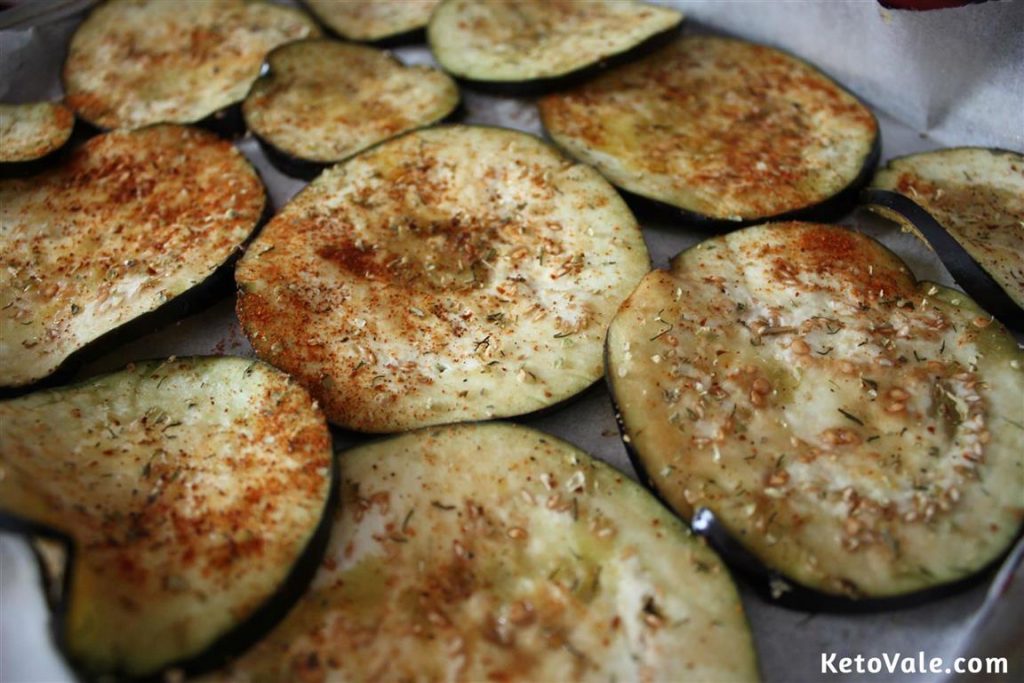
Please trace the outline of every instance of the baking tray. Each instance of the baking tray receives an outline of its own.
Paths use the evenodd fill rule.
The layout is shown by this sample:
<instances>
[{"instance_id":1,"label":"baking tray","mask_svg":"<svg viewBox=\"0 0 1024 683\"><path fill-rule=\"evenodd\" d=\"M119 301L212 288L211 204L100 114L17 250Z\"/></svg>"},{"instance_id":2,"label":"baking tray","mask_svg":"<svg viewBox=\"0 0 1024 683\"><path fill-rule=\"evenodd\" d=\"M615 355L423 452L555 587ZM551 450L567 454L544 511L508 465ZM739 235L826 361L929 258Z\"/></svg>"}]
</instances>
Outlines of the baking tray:
<instances>
[{"instance_id":1,"label":"baking tray","mask_svg":"<svg viewBox=\"0 0 1024 683\"><path fill-rule=\"evenodd\" d=\"M821 66L872 104L880 122L883 142L882 159L954 144L998 145L1020 149L1024 135L1022 87L1015 88L1017 107L1005 107L1005 89L1023 85L1017 76L1024 66L1024 41L1017 32L1024 23L1024 12L1016 10L943 10L950 28L981 22L946 45L955 51L1005 29L1017 37L1020 46L1009 45L1010 68L996 79L995 98L981 107L968 98L968 106L931 97L927 83L901 87L885 74L858 67L848 59L856 50L869 48L858 37L873 22L896 28L899 41L922 32L927 42L936 30L926 17L924 29L903 16L897 19L871 2L830 3L819 0L781 4L744 0L728 2L670 2L688 13L686 32L731 32L789 49ZM1008 680L1024 680L1024 570L1024 540L998 570L964 591L911 608L866 614L842 615L789 610L769 603L739 579L744 605L753 630L763 678L767 683L822 680L822 655L879 657L887 653L953 659L964 654L1008 657ZM75 680L50 642L47 616L35 563L26 543L12 535L0 535L0 683L58 682ZM62 97L59 74L69 37L91 3L86 0L53 0L23 4L0 14L0 101L24 101ZM161 356L203 354L253 355L234 314L234 296L229 296L186 318L111 351L81 369L81 377L118 369L130 361ZM631 476L635 475L618 435L608 393L601 382L565 406L542 417L516 420L566 439ZM892 225L860 209L839 221L876 237L902 257L919 278L953 284L935 255ZM533 99L494 96L463 88L464 121L495 125L543 134ZM715 233L679 223L641 219L654 266L662 268L673 254ZM246 136L235 143L257 168L266 185L275 211L306 184L273 169L253 138ZM826 675L835 680L944 680L945 673L904 675L842 673ZM430 51L423 45L393 49L404 62L434 64ZM359 434L334 429L335 447L342 450L363 440ZM915 55L903 54L885 64L902 77ZM916 107L890 96L894 87L916 101ZM958 19L954 12L987 12L987 18ZM888 46L876 60L891 60L902 48ZM943 108L936 122L935 106Z\"/></svg>"}]
</instances>

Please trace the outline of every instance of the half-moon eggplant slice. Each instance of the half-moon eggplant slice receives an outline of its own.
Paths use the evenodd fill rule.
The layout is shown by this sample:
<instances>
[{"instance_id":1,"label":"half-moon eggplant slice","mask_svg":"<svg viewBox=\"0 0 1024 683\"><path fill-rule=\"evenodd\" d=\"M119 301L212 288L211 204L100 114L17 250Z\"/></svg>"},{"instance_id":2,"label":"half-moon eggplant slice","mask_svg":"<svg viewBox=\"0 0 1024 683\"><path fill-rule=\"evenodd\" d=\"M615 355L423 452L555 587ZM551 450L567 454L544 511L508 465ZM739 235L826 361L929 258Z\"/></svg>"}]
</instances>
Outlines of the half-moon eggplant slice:
<instances>
[{"instance_id":1,"label":"half-moon eggplant slice","mask_svg":"<svg viewBox=\"0 0 1024 683\"><path fill-rule=\"evenodd\" d=\"M152 677L172 666L192 672L218 665L267 632L305 590L322 557L329 534L334 487L331 442L325 420L312 398L286 375L258 361L238 358L194 358L141 363L110 375L0 403L0 527L61 540L67 562L47 551L46 573L63 584L55 594L54 627L58 645L76 669L88 678Z\"/></svg>"},{"instance_id":2,"label":"half-moon eggplant slice","mask_svg":"<svg viewBox=\"0 0 1024 683\"><path fill-rule=\"evenodd\" d=\"M616 185L641 198L669 206L691 221L738 223L788 215L830 214L854 199L856 190L869 178L879 155L878 124L868 108L847 91L807 63L772 48L724 37L687 36L632 64L611 71L572 90L547 96L538 103L544 127L556 143L575 157L594 166Z\"/></svg>"},{"instance_id":3,"label":"half-moon eggplant slice","mask_svg":"<svg viewBox=\"0 0 1024 683\"><path fill-rule=\"evenodd\" d=\"M610 327L607 343L608 379L636 465L663 498L686 519L709 509L724 533L771 574L786 579L771 586L794 603L851 605L851 598L895 600L957 582L987 567L1010 546L1024 522L1024 356L1011 335L963 294L915 279L899 258L865 235L836 227L802 223L780 223L753 227L706 241L676 256L669 269L651 272L625 303Z\"/></svg>"},{"instance_id":4,"label":"half-moon eggplant slice","mask_svg":"<svg viewBox=\"0 0 1024 683\"><path fill-rule=\"evenodd\" d=\"M73 113L62 104L53 102L35 102L22 104L0 104L0 164L24 164L42 159L52 154L64 146L70 138L74 128L75 119Z\"/></svg>"},{"instance_id":5,"label":"half-moon eggplant slice","mask_svg":"<svg viewBox=\"0 0 1024 683\"><path fill-rule=\"evenodd\" d=\"M389 42L413 36L425 28L439 0L351 0L340 2L336 0L302 0L304 5L331 31L348 40L366 42Z\"/></svg>"},{"instance_id":6,"label":"half-moon eggplant slice","mask_svg":"<svg viewBox=\"0 0 1024 683\"><path fill-rule=\"evenodd\" d=\"M435 424L526 414L554 405L579 393L603 375L602 344L609 320L649 267L648 253L636 221L612 187L591 168L571 162L541 140L517 131L486 127L446 126L421 130L387 142L323 172L267 225L237 265L238 317L258 356L298 377L322 403L331 422L359 431L388 432Z\"/></svg>"},{"instance_id":7,"label":"half-moon eggplant slice","mask_svg":"<svg viewBox=\"0 0 1024 683\"><path fill-rule=\"evenodd\" d=\"M875 176L867 200L871 209L894 221L932 247L962 287L1006 323L1024 324L1024 155L1011 151L980 148L952 148L892 159ZM919 215L905 202L878 194L878 190L897 193L925 211L933 221Z\"/></svg>"},{"instance_id":8,"label":"half-moon eggplant slice","mask_svg":"<svg viewBox=\"0 0 1024 683\"><path fill-rule=\"evenodd\" d=\"M659 681L679 678L712 681L757 681L756 658L743 610L729 574L716 555L637 483L565 442L525 427L493 423L427 429L362 446L341 455L341 499L325 561L310 589L281 625L253 649L213 678L224 681L341 680L554 681Z\"/></svg>"},{"instance_id":9,"label":"half-moon eggplant slice","mask_svg":"<svg viewBox=\"0 0 1024 683\"><path fill-rule=\"evenodd\" d=\"M165 0L110 0L98 6L80 26L72 38L63 73L67 104L82 118L102 129L137 128L158 123L205 123L242 101L259 72L266 54L277 46L294 40L320 35L315 22L299 10L259 0L204 0L200 2L169 2Z\"/></svg>"},{"instance_id":10,"label":"half-moon eggplant slice","mask_svg":"<svg viewBox=\"0 0 1024 683\"><path fill-rule=\"evenodd\" d=\"M270 158L287 172L313 175L325 165L340 161L380 142L411 130L433 124L451 114L459 105L459 91L453 80L441 71L422 65L406 66L389 53L369 47L327 40L318 39L294 42L276 49L268 56L268 72L256 81L242 107L247 127L259 139Z\"/></svg>"},{"instance_id":11,"label":"half-moon eggplant slice","mask_svg":"<svg viewBox=\"0 0 1024 683\"><path fill-rule=\"evenodd\" d=\"M586 75L592 69L627 60L671 35L682 22L683 16L677 10L626 0L493 0L486 2L471 0L444 0L434 11L427 29L429 43L435 57L445 70L460 78L495 87L528 90L549 89Z\"/></svg>"},{"instance_id":12,"label":"half-moon eggplant slice","mask_svg":"<svg viewBox=\"0 0 1024 683\"><path fill-rule=\"evenodd\" d=\"M62 164L31 178L0 180L0 369L0 387L23 387L51 375L77 354L115 330L130 334L155 321L146 315L158 311L171 317L193 302L182 294L193 293L200 304L213 286L222 270L249 237L264 215L265 195L259 177L244 157L230 144L205 131L170 125L98 135L74 150Z\"/></svg>"}]
</instances>

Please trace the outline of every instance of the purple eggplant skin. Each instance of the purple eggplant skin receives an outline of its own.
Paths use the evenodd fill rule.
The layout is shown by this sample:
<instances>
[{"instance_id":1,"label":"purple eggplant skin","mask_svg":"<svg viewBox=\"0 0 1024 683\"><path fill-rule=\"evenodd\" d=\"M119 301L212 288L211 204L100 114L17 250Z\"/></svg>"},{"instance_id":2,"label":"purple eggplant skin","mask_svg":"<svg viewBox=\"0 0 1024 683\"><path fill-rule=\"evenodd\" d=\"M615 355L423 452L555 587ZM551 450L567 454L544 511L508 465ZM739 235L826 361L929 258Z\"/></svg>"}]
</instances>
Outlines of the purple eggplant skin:
<instances>
[{"instance_id":1,"label":"purple eggplant skin","mask_svg":"<svg viewBox=\"0 0 1024 683\"><path fill-rule=\"evenodd\" d=\"M426 26L415 29L376 40L365 43L375 47L386 49L408 46L425 46L426 40ZM329 29L325 30L331 34L338 35ZM349 40L342 37L340 37L345 40Z\"/></svg>"},{"instance_id":2,"label":"purple eggplant skin","mask_svg":"<svg viewBox=\"0 0 1024 683\"><path fill-rule=\"evenodd\" d=\"M530 97L570 88L580 84L607 70L623 65L653 53L679 36L682 28L682 22L673 27L652 36L641 43L619 53L564 75L523 81L490 81L469 79L450 73L459 83L461 88L486 94L519 97Z\"/></svg>"},{"instance_id":3,"label":"purple eggplant skin","mask_svg":"<svg viewBox=\"0 0 1024 683\"><path fill-rule=\"evenodd\" d=\"M909 222L925 237L954 279L972 299L983 305L987 311L1008 328L1018 333L1024 332L1024 312L991 276L942 226L931 214L908 197L896 192L872 188L864 190L861 196L861 202L869 207L873 205L883 207L896 213Z\"/></svg>"},{"instance_id":4,"label":"purple eggplant skin","mask_svg":"<svg viewBox=\"0 0 1024 683\"><path fill-rule=\"evenodd\" d=\"M232 140L240 138L247 132L241 109L241 102L237 102L209 115L192 125L211 131L221 137Z\"/></svg>"},{"instance_id":5,"label":"purple eggplant skin","mask_svg":"<svg viewBox=\"0 0 1024 683\"><path fill-rule=\"evenodd\" d=\"M239 139L247 132L241 110L241 102L238 102L212 113L197 121L179 124L201 128L229 140ZM79 116L76 120L82 126L88 137L113 130L98 125Z\"/></svg>"},{"instance_id":6,"label":"purple eggplant skin","mask_svg":"<svg viewBox=\"0 0 1024 683\"><path fill-rule=\"evenodd\" d=\"M24 520L0 510L0 531L24 536L26 540L40 537L57 542L63 546L67 557L62 586L57 590L38 551L34 551L39 569L41 587L50 605L50 632L55 646L69 664L78 680L92 682L116 680L128 683L164 683L170 671L179 671L187 678L218 669L266 636L286 615L307 589L324 557L339 502L340 471L336 452L332 459L329 494L320 520L313 534L277 592L247 618L218 639L199 655L169 664L164 670L149 676L132 677L120 672L98 676L84 668L71 657L63 636L68 603L66 597L74 590L73 571L77 550L73 540L62 531ZM55 594L61 597L54 601Z\"/></svg>"},{"instance_id":7,"label":"purple eggplant skin","mask_svg":"<svg viewBox=\"0 0 1024 683\"><path fill-rule=\"evenodd\" d=\"M12 162L0 164L0 178L22 178L38 174L57 164L66 157L71 145L66 144L44 156L30 161Z\"/></svg>"},{"instance_id":8,"label":"purple eggplant skin","mask_svg":"<svg viewBox=\"0 0 1024 683\"><path fill-rule=\"evenodd\" d=\"M288 176L307 181L314 180L324 169L334 164L317 162L303 159L293 156L281 150L260 136L251 133L252 137L257 141L264 154L275 169Z\"/></svg>"}]
</instances>

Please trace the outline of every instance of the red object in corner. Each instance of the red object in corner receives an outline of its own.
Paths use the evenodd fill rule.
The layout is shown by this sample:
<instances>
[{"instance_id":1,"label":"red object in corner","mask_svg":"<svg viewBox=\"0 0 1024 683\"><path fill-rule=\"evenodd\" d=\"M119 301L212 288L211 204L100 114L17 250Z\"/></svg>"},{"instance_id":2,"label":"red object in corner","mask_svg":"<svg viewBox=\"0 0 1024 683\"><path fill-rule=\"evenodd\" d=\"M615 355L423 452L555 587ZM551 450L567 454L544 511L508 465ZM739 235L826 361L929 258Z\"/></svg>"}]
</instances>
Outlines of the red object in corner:
<instances>
[{"instance_id":1,"label":"red object in corner","mask_svg":"<svg viewBox=\"0 0 1024 683\"><path fill-rule=\"evenodd\" d=\"M879 0L880 4L885 7L891 9L919 11L924 11L957 7L986 1L988 0Z\"/></svg>"}]
</instances>

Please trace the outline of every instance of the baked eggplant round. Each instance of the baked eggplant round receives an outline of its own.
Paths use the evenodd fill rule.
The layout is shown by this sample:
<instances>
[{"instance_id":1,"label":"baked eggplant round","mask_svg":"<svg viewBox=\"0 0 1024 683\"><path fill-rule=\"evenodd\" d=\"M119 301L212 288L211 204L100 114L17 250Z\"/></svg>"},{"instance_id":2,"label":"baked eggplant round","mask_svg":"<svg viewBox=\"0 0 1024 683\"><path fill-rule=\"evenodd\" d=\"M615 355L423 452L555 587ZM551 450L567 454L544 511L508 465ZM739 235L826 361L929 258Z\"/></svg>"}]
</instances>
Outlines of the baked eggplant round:
<instances>
[{"instance_id":1,"label":"baked eggplant round","mask_svg":"<svg viewBox=\"0 0 1024 683\"><path fill-rule=\"evenodd\" d=\"M612 187L591 168L571 162L542 140L514 130L457 125L425 129L391 140L325 171L276 215L252 244L236 268L238 318L257 355L299 378L321 402L331 422L359 431L394 432L432 424L519 415L547 408L578 393L603 376L602 345L606 328L616 309L649 268L648 254L637 222Z\"/></svg>"},{"instance_id":2,"label":"baked eggplant round","mask_svg":"<svg viewBox=\"0 0 1024 683\"><path fill-rule=\"evenodd\" d=\"M729 538L776 577L775 592L814 590L824 605L828 598L892 599L958 582L990 565L1012 544L1024 521L1024 355L1010 334L962 293L915 279L900 259L869 237L843 228L803 223L780 223L752 227L705 241L675 257L668 269L651 272L622 307L610 327L607 342L607 377L635 463L662 498L684 517L702 523L708 509Z\"/></svg>"},{"instance_id":3,"label":"baked eggplant round","mask_svg":"<svg viewBox=\"0 0 1024 683\"><path fill-rule=\"evenodd\" d=\"M284 374L260 362L238 358L195 358L139 363L121 372L0 403L0 528L56 539L64 553L44 551L46 576L60 588L54 610L55 640L77 671L91 679L154 677L173 666L192 672L221 662L267 631L305 589L322 556L329 531L334 490L331 439L323 416L307 393Z\"/></svg>"},{"instance_id":4,"label":"baked eggplant round","mask_svg":"<svg viewBox=\"0 0 1024 683\"><path fill-rule=\"evenodd\" d=\"M266 54L276 46L295 40L320 35L315 22L300 11L262 0L203 0L199 2L169 2L165 0L110 0L97 7L73 34L63 72L67 104L83 119L102 129L137 128L158 123L205 123L242 101L259 72Z\"/></svg>"},{"instance_id":5,"label":"baked eggplant round","mask_svg":"<svg viewBox=\"0 0 1024 683\"><path fill-rule=\"evenodd\" d=\"M402 39L422 32L439 0L365 0L341 2L337 0L302 0L303 4L329 29L342 38L352 41L383 43Z\"/></svg>"},{"instance_id":6,"label":"baked eggplant round","mask_svg":"<svg viewBox=\"0 0 1024 683\"><path fill-rule=\"evenodd\" d=\"M692 221L724 223L729 226L783 216L830 213L855 199L856 190L869 178L879 155L878 124L869 109L851 94L809 64L772 48L725 37L697 35L684 37L638 61L611 71L571 90L546 96L539 103L543 126L555 142L574 157L595 167L617 186L636 196L667 206Z\"/></svg>"},{"instance_id":7,"label":"baked eggplant round","mask_svg":"<svg viewBox=\"0 0 1024 683\"><path fill-rule=\"evenodd\" d=\"M876 174L866 199L871 209L894 221L932 247L960 285L975 299L1009 325L1024 327L1024 174L1024 154L1005 150L963 147L938 150L892 159ZM894 198L878 191L901 195ZM928 215L924 216L914 210L918 207Z\"/></svg>"},{"instance_id":8,"label":"baked eggplant round","mask_svg":"<svg viewBox=\"0 0 1024 683\"><path fill-rule=\"evenodd\" d=\"M389 53L369 47L321 39L313 39L290 43L276 49L268 56L266 73L255 82L242 107L246 125L285 172L317 172L326 165L340 161L376 144L406 132L438 122L453 112L459 104L459 90L452 79L439 70L420 65L406 66Z\"/></svg>"},{"instance_id":9,"label":"baked eggplant round","mask_svg":"<svg viewBox=\"0 0 1024 683\"><path fill-rule=\"evenodd\" d=\"M22 104L0 104L0 164L24 164L42 159L61 149L70 138L74 128L75 119L73 113L62 104L54 102L35 102Z\"/></svg>"},{"instance_id":10,"label":"baked eggplant round","mask_svg":"<svg viewBox=\"0 0 1024 683\"><path fill-rule=\"evenodd\" d=\"M674 9L625 0L493 0L486 2L471 0L444 0L434 11L427 29L429 43L436 59L447 72L481 86L524 91L550 89L584 77L596 68L627 60L676 31L684 16Z\"/></svg>"},{"instance_id":11,"label":"baked eggplant round","mask_svg":"<svg viewBox=\"0 0 1024 683\"><path fill-rule=\"evenodd\" d=\"M331 679L586 681L672 680L681 675L697 681L757 681L756 658L741 604L728 572L712 551L635 482L566 443L531 429L505 424L472 424L422 430L356 448L340 456L341 499L325 561L310 590L275 632L211 680L236 681Z\"/></svg>"},{"instance_id":12,"label":"baked eggplant round","mask_svg":"<svg viewBox=\"0 0 1024 683\"><path fill-rule=\"evenodd\" d=\"M172 125L161 125L133 131L120 131L96 136L71 152L59 165L31 178L0 180L0 377L0 388L23 388L69 366L87 350L101 350L113 333L132 334L201 300L261 221L266 201L262 182L244 156L228 143L205 131Z\"/></svg>"}]
</instances>

